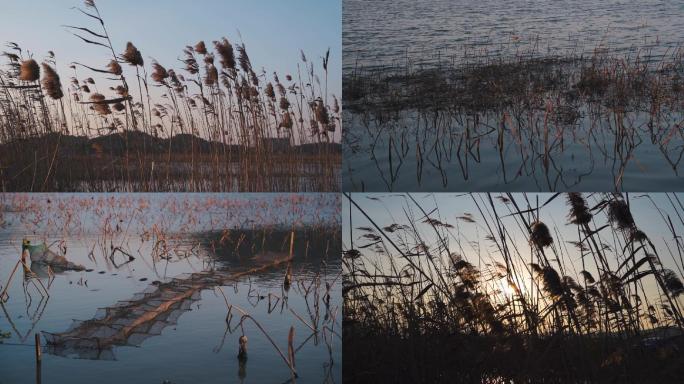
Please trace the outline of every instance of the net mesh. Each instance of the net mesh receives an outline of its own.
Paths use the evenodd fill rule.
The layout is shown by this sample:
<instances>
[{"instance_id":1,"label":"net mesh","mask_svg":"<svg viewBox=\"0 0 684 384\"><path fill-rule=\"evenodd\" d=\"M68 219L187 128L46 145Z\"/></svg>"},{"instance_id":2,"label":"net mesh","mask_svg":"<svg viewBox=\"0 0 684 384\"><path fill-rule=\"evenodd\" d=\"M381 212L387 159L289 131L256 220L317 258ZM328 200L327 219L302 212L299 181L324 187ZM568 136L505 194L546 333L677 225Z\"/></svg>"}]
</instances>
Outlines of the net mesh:
<instances>
[{"instance_id":1,"label":"net mesh","mask_svg":"<svg viewBox=\"0 0 684 384\"><path fill-rule=\"evenodd\" d=\"M148 338L162 333L163 329L176 324L180 316L191 308L191 304L201 299L201 291L220 285L227 285L248 274L278 265L289 260L285 259L275 261L269 264L250 269L225 271L210 271L182 274L164 283L151 284L143 291L135 294L129 299L119 301L109 307L97 309L95 315L89 320L74 320L66 331L59 333L42 332L48 347L48 352L57 355L85 359L114 360L115 356L112 349L116 346L138 346Z\"/></svg>"}]
</instances>

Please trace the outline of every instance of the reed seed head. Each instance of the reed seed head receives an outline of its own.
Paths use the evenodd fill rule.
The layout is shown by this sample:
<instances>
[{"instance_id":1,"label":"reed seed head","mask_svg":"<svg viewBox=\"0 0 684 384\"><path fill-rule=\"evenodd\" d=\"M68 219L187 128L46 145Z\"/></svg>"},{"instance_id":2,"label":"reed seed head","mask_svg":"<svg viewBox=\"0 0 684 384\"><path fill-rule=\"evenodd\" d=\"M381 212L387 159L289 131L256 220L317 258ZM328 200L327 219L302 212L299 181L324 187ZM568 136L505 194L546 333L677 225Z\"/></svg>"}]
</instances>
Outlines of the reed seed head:
<instances>
[{"instance_id":1,"label":"reed seed head","mask_svg":"<svg viewBox=\"0 0 684 384\"><path fill-rule=\"evenodd\" d=\"M663 270L663 279L668 290L676 297L683 293L684 293L684 285L674 271L667 269Z\"/></svg>"},{"instance_id":2,"label":"reed seed head","mask_svg":"<svg viewBox=\"0 0 684 384\"><path fill-rule=\"evenodd\" d=\"M317 101L315 111L316 119L323 127L327 126L329 122L329 118L326 106L324 105L322 101Z\"/></svg>"},{"instance_id":3,"label":"reed seed head","mask_svg":"<svg viewBox=\"0 0 684 384\"><path fill-rule=\"evenodd\" d=\"M130 42L128 42L126 48L126 49L122 55L123 60L130 65L135 66L144 66L144 61L142 57L141 52Z\"/></svg>"},{"instance_id":4,"label":"reed seed head","mask_svg":"<svg viewBox=\"0 0 684 384\"><path fill-rule=\"evenodd\" d=\"M537 221L532 223L531 227L530 242L535 245L540 249L550 246L553 242L553 239L547 226L543 222Z\"/></svg>"},{"instance_id":5,"label":"reed seed head","mask_svg":"<svg viewBox=\"0 0 684 384\"><path fill-rule=\"evenodd\" d=\"M156 61L152 64L153 67L153 71L151 75L151 78L156 82L161 84L165 84L165 80L170 77L166 69L161 65L157 62Z\"/></svg>"},{"instance_id":6,"label":"reed seed head","mask_svg":"<svg viewBox=\"0 0 684 384\"><path fill-rule=\"evenodd\" d=\"M546 292L554 298L558 298L564 295L564 288L562 282L558 273L551 267L547 265L543 270L542 276L544 284L544 288Z\"/></svg>"},{"instance_id":7,"label":"reed seed head","mask_svg":"<svg viewBox=\"0 0 684 384\"><path fill-rule=\"evenodd\" d=\"M127 97L128 95L128 91L124 86L120 85L112 89L119 95L123 97Z\"/></svg>"},{"instance_id":8,"label":"reed seed head","mask_svg":"<svg viewBox=\"0 0 684 384\"><path fill-rule=\"evenodd\" d=\"M236 65L235 57L233 48L230 42L224 37L219 41L214 41L215 48L221 59L221 64L224 69L235 69Z\"/></svg>"},{"instance_id":9,"label":"reed seed head","mask_svg":"<svg viewBox=\"0 0 684 384\"><path fill-rule=\"evenodd\" d=\"M205 83L207 86L211 86L215 85L218 81L218 71L216 67L212 64L208 64L206 68L206 72Z\"/></svg>"},{"instance_id":10,"label":"reed seed head","mask_svg":"<svg viewBox=\"0 0 684 384\"><path fill-rule=\"evenodd\" d=\"M213 54L208 54L204 56L204 63L208 65L214 65L215 58Z\"/></svg>"},{"instance_id":11,"label":"reed seed head","mask_svg":"<svg viewBox=\"0 0 684 384\"><path fill-rule=\"evenodd\" d=\"M274 89L272 83L267 83L264 93L265 91L266 96L272 100L276 100L274 99L276 98Z\"/></svg>"},{"instance_id":12,"label":"reed seed head","mask_svg":"<svg viewBox=\"0 0 684 384\"><path fill-rule=\"evenodd\" d=\"M581 194L582 193L572 192L567 195L568 201L571 207L570 214L569 213L570 222L574 224L588 224L591 220L593 216L589 211L585 201Z\"/></svg>"},{"instance_id":13,"label":"reed seed head","mask_svg":"<svg viewBox=\"0 0 684 384\"><path fill-rule=\"evenodd\" d=\"M630 234L630 237L631 241L636 242L642 242L647 240L648 238L646 234L642 231L638 229L634 229Z\"/></svg>"},{"instance_id":14,"label":"reed seed head","mask_svg":"<svg viewBox=\"0 0 684 384\"><path fill-rule=\"evenodd\" d=\"M107 67L110 73L115 74L113 75L120 76L122 73L122 68L119 63L115 60L111 60Z\"/></svg>"},{"instance_id":15,"label":"reed seed head","mask_svg":"<svg viewBox=\"0 0 684 384\"><path fill-rule=\"evenodd\" d=\"M197 54L206 55L207 53L207 49L204 41L199 41L194 47L195 52L199 53Z\"/></svg>"},{"instance_id":16,"label":"reed seed head","mask_svg":"<svg viewBox=\"0 0 684 384\"><path fill-rule=\"evenodd\" d=\"M40 77L40 68L37 62L32 59L21 62L20 68L19 79L23 81L33 82L37 81Z\"/></svg>"},{"instance_id":17,"label":"reed seed head","mask_svg":"<svg viewBox=\"0 0 684 384\"><path fill-rule=\"evenodd\" d=\"M256 74L253 70L250 69L249 73L250 77L250 80L253 86L257 87L259 86L259 82L258 78Z\"/></svg>"},{"instance_id":18,"label":"reed seed head","mask_svg":"<svg viewBox=\"0 0 684 384\"><path fill-rule=\"evenodd\" d=\"M293 126L293 122L291 116L289 112L285 112L283 115L283 118L280 124L280 127L287 129L291 129Z\"/></svg>"},{"instance_id":19,"label":"reed seed head","mask_svg":"<svg viewBox=\"0 0 684 384\"><path fill-rule=\"evenodd\" d=\"M580 272L581 274L588 284L592 284L595 283L595 280L591 273L585 270L583 270Z\"/></svg>"},{"instance_id":20,"label":"reed seed head","mask_svg":"<svg viewBox=\"0 0 684 384\"><path fill-rule=\"evenodd\" d=\"M42 67L44 75L42 81L43 88L51 99L61 99L64 95L61 86L60 79L56 71L46 63L42 63Z\"/></svg>"},{"instance_id":21,"label":"reed seed head","mask_svg":"<svg viewBox=\"0 0 684 384\"><path fill-rule=\"evenodd\" d=\"M245 45L244 44L242 45L237 47L237 48L239 55L239 60L240 66L243 71L247 73L251 70L251 62L247 53Z\"/></svg>"},{"instance_id":22,"label":"reed seed head","mask_svg":"<svg viewBox=\"0 0 684 384\"><path fill-rule=\"evenodd\" d=\"M278 83L277 81L276 86L278 93L281 97L285 97L286 95L286 90L283 85L279 82Z\"/></svg>"},{"instance_id":23,"label":"reed seed head","mask_svg":"<svg viewBox=\"0 0 684 384\"><path fill-rule=\"evenodd\" d=\"M611 223L615 225L622 230L632 229L635 227L635 223L629 207L625 201L615 199L617 200L611 200L608 204L608 218Z\"/></svg>"},{"instance_id":24,"label":"reed seed head","mask_svg":"<svg viewBox=\"0 0 684 384\"><path fill-rule=\"evenodd\" d=\"M112 113L110 107L105 101L106 99L104 95L97 93L91 95L90 99L93 103L92 105L94 110L101 115L108 115Z\"/></svg>"}]
</instances>

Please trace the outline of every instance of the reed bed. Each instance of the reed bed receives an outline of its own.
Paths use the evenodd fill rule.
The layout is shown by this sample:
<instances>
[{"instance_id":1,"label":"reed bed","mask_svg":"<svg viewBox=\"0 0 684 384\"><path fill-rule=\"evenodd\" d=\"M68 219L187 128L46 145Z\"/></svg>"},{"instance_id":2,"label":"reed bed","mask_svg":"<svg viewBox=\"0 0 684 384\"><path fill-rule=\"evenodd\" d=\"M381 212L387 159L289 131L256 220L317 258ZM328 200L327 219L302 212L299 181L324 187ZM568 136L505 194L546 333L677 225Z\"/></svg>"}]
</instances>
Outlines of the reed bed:
<instances>
[{"instance_id":1,"label":"reed bed","mask_svg":"<svg viewBox=\"0 0 684 384\"><path fill-rule=\"evenodd\" d=\"M0 72L0 188L5 191L339 191L340 147L335 138L340 122L340 106L336 97L327 93L329 50L321 59L311 60L302 52L297 74L268 73L251 62L246 45L222 37L210 43L202 41L188 45L181 52L179 69L149 58L131 41L124 47L113 47L104 18L94 1L86 1L81 15L95 25L64 27L89 48L112 52L110 61L95 64L72 61L69 66L72 72L59 74L56 69L57 57L53 51L39 64L32 53L14 43L9 43L4 54L8 68Z\"/></svg>"},{"instance_id":2,"label":"reed bed","mask_svg":"<svg viewBox=\"0 0 684 384\"><path fill-rule=\"evenodd\" d=\"M679 194L634 196L609 193L579 194L477 194L448 197L391 196L348 194L349 218L344 228L350 232L343 253L344 343L344 382L484 382L488 383L677 382L683 377L681 348L684 344L682 304L684 265L680 237L684 207ZM652 206L653 216L640 222L629 207L637 198ZM567 218L544 214L553 204L566 206ZM653 220L661 220L666 232L656 232ZM387 211L381 222L373 213Z\"/></svg>"},{"instance_id":3,"label":"reed bed","mask_svg":"<svg viewBox=\"0 0 684 384\"><path fill-rule=\"evenodd\" d=\"M482 157L498 157L504 174L502 182L508 184L529 177L531 188L543 191L572 190L582 186L582 176L598 169L607 170L613 182L584 189L608 191L623 189L625 170L630 166L642 167L638 153L646 147L660 153L661 160L644 160L662 171L673 169L675 178L684 149L681 129L684 67L681 47L657 56L645 50L629 54L619 54L604 48L596 48L591 55L570 53L550 56L534 50L516 53L510 56L468 56L429 65L411 66L409 58L405 66L358 68L345 76L344 95L348 125L344 138L345 166L344 184L351 190L363 191L395 190L402 176L415 173L415 189L421 189L424 174L431 173L442 179L434 185L444 188L455 182L472 179L478 165L486 162ZM561 160L568 152L591 160L579 177L567 175ZM381 176L375 180L364 180L357 170L361 164L374 164Z\"/></svg>"}]
</instances>

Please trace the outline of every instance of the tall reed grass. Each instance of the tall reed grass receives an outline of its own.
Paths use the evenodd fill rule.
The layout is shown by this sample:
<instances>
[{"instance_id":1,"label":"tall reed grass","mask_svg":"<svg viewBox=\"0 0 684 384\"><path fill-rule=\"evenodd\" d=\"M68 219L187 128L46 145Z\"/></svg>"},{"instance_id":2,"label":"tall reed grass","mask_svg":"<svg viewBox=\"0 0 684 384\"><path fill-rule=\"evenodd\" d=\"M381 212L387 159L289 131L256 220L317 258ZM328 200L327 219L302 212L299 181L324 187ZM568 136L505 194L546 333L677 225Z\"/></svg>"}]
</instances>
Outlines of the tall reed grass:
<instances>
[{"instance_id":1,"label":"tall reed grass","mask_svg":"<svg viewBox=\"0 0 684 384\"><path fill-rule=\"evenodd\" d=\"M667 383L682 377L681 348L684 344L682 306L684 260L680 234L684 209L680 195L674 194L656 199L648 195L637 197L650 203L658 214L641 222L631 211L632 196L616 194L550 194L531 197L526 194L486 194L482 193L437 200L410 195L390 198L371 195L349 194L349 218L345 226L350 235L343 254L344 340L344 376L346 382L584 382L607 381L633 382L656 380ZM576 228L576 237L569 239L559 227L562 218L543 214L550 204L558 204L562 198L566 201L568 226ZM651 227L660 216L669 233L657 233ZM381 222L370 212L382 212L384 205L388 212ZM402 200L401 208L387 206L390 199ZM387 216L396 222L388 225Z\"/></svg>"},{"instance_id":2,"label":"tall reed grass","mask_svg":"<svg viewBox=\"0 0 684 384\"><path fill-rule=\"evenodd\" d=\"M171 190L206 191L339 191L338 181L340 156L334 133L339 129L340 109L338 100L327 92L329 51L319 60L309 60L302 51L296 74L267 73L251 61L245 44L221 38L210 43L202 41L185 47L180 58L181 68L170 68L174 64L145 59L144 53L131 41L124 47L114 47L103 16L94 1L86 1L84 9L78 9L95 27L69 26L64 27L89 48L103 50L111 55L109 61L95 64L71 61L69 74L56 72L56 56L52 51L39 66L34 54L11 42L4 54L9 69L0 72L0 189L16 191L164 191Z\"/></svg>"}]
</instances>

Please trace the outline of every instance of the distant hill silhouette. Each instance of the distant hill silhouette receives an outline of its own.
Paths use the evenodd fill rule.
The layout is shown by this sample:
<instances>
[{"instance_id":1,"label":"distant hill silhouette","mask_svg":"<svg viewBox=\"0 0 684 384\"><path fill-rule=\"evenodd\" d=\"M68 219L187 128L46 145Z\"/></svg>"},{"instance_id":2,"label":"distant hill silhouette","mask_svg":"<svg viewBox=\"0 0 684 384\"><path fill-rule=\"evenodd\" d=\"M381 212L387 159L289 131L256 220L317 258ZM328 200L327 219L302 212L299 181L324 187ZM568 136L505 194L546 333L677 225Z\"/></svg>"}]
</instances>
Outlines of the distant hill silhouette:
<instances>
[{"instance_id":1,"label":"distant hill silhouette","mask_svg":"<svg viewBox=\"0 0 684 384\"><path fill-rule=\"evenodd\" d=\"M62 135L52 133L43 136L21 139L8 143L0 144L0 149L7 148L43 148L47 144L53 147L59 139L61 155L77 155L82 156L102 154L120 156L128 152L137 152L149 154L161 154L168 153L170 147L172 153L189 153L193 152L207 154L218 151L238 151L245 148L240 145L225 145L219 142L206 140L197 136L189 134L179 134L169 138L159 138L139 131L131 131L127 132L119 132L92 138L84 136ZM332 153L341 153L341 143L310 143L288 147L286 139L272 138L264 138L261 143L274 152L293 152L307 154L315 154L323 152Z\"/></svg>"}]
</instances>

